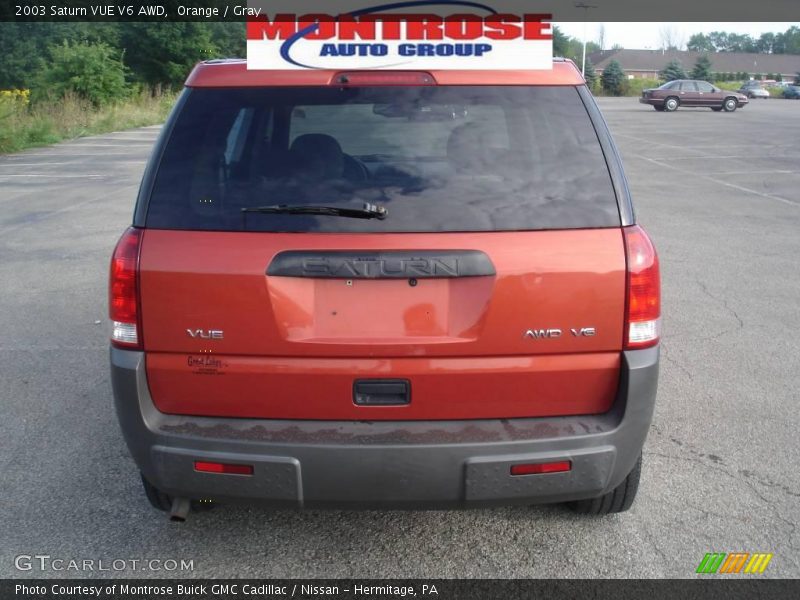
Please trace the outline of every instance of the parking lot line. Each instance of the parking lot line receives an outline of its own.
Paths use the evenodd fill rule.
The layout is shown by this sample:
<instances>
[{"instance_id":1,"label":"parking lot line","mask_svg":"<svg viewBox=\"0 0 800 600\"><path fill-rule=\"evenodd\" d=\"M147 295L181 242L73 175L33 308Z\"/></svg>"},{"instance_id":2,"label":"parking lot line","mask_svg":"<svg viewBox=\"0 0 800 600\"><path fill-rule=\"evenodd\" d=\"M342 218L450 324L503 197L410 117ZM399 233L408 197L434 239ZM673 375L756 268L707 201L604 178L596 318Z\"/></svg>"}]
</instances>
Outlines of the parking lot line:
<instances>
[{"instance_id":1,"label":"parking lot line","mask_svg":"<svg viewBox=\"0 0 800 600\"><path fill-rule=\"evenodd\" d=\"M647 157L637 154L631 154L626 157L627 159L632 157L647 161L657 165L663 167L689 175L695 176L730 188L769 199L776 200L785 204L793 206L800 206L800 202L791 200L783 197L755 190L715 178L699 172L680 168L663 161Z\"/></svg>"}]
</instances>

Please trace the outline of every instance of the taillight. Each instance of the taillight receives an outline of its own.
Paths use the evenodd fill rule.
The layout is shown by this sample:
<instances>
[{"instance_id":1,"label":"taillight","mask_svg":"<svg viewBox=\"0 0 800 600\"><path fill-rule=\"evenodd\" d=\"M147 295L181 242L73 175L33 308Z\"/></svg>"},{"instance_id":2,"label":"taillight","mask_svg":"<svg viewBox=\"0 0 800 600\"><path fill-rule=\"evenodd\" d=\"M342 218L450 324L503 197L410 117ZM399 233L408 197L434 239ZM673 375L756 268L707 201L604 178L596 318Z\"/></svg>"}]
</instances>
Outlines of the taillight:
<instances>
[{"instance_id":1,"label":"taillight","mask_svg":"<svg viewBox=\"0 0 800 600\"><path fill-rule=\"evenodd\" d=\"M110 267L109 290L109 315L113 326L111 340L113 345L128 349L141 349L142 345L140 319L138 281L139 254L142 230L129 227L122 236L117 244L113 254Z\"/></svg>"},{"instance_id":2,"label":"taillight","mask_svg":"<svg viewBox=\"0 0 800 600\"><path fill-rule=\"evenodd\" d=\"M660 302L660 278L658 258L653 244L643 229L638 226L624 227L627 267L627 299L625 327L625 349L639 349L654 346L659 342L661 321Z\"/></svg>"}]
</instances>

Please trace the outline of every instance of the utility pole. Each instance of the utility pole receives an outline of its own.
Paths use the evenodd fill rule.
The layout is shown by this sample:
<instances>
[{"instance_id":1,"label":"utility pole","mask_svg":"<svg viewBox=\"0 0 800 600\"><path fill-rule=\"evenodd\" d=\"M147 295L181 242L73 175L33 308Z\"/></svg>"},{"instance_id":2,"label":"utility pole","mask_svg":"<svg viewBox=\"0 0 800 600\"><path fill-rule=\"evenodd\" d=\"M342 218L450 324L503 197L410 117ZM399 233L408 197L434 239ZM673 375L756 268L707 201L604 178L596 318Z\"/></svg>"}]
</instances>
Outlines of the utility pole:
<instances>
[{"instance_id":1,"label":"utility pole","mask_svg":"<svg viewBox=\"0 0 800 600\"><path fill-rule=\"evenodd\" d=\"M586 51L587 43L586 20L588 13L589 9L599 8L595 5L589 5L583 2L578 3L574 4L575 8L579 8L584 9L583 36L582 68L581 72L585 77Z\"/></svg>"}]
</instances>

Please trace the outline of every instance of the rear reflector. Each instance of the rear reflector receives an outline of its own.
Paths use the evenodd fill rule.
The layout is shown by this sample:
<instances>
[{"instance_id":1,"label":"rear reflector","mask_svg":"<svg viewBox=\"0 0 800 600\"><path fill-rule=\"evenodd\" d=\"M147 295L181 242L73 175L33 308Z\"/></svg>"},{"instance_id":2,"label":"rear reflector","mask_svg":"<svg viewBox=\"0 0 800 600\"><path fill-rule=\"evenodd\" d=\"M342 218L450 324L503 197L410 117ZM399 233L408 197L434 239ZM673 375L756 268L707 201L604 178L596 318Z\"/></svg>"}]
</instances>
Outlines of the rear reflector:
<instances>
[{"instance_id":1,"label":"rear reflector","mask_svg":"<svg viewBox=\"0 0 800 600\"><path fill-rule=\"evenodd\" d=\"M114 251L111 262L109 280L109 316L113 323L111 339L113 345L131 349L141 349L141 334L138 289L138 271L139 255L142 231L134 228L129 228L121 237Z\"/></svg>"},{"instance_id":2,"label":"rear reflector","mask_svg":"<svg viewBox=\"0 0 800 600\"><path fill-rule=\"evenodd\" d=\"M415 86L436 85L436 80L431 74L424 72L404 72L400 71L388 72L372 72L366 71L362 72L357 71L353 72L343 72L336 75L331 83L340 85L365 86Z\"/></svg>"},{"instance_id":3,"label":"rear reflector","mask_svg":"<svg viewBox=\"0 0 800 600\"><path fill-rule=\"evenodd\" d=\"M627 263L627 301L625 328L625 349L639 349L653 346L658 343L660 335L660 277L658 257L653 244L643 229L638 226L624 227L624 235Z\"/></svg>"},{"instance_id":4,"label":"rear reflector","mask_svg":"<svg viewBox=\"0 0 800 600\"><path fill-rule=\"evenodd\" d=\"M512 476L541 474L566 472L571 470L571 461L560 461L556 462L523 464L515 465L511 467L510 472Z\"/></svg>"},{"instance_id":5,"label":"rear reflector","mask_svg":"<svg viewBox=\"0 0 800 600\"><path fill-rule=\"evenodd\" d=\"M254 471L253 466L241 464L231 464L211 462L201 461L195 461L194 466L196 471L212 473L243 475L252 475Z\"/></svg>"}]
</instances>

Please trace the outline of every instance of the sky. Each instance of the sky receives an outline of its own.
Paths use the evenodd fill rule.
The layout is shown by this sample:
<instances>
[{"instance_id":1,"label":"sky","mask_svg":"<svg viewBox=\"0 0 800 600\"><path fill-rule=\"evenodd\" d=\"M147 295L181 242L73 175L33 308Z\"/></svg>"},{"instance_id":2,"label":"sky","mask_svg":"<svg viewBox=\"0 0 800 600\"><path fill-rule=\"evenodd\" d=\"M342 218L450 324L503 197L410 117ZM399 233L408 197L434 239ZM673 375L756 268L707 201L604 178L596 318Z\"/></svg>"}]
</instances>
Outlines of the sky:
<instances>
[{"instance_id":1,"label":"sky","mask_svg":"<svg viewBox=\"0 0 800 600\"><path fill-rule=\"evenodd\" d=\"M711 23L691 22L685 23L643 22L632 22L612 23L601 24L605 26L605 50L618 44L628 49L657 49L661 47L661 32L664 27L671 28L684 45L694 33L709 33L713 31L723 31L750 35L757 38L764 32L783 32L793 25L800 26L800 23L772 22L719 22ZM566 34L583 40L584 30L584 23L566 22L564 23L554 23ZM586 36L589 41L597 41L600 22L585 23Z\"/></svg>"}]
</instances>

